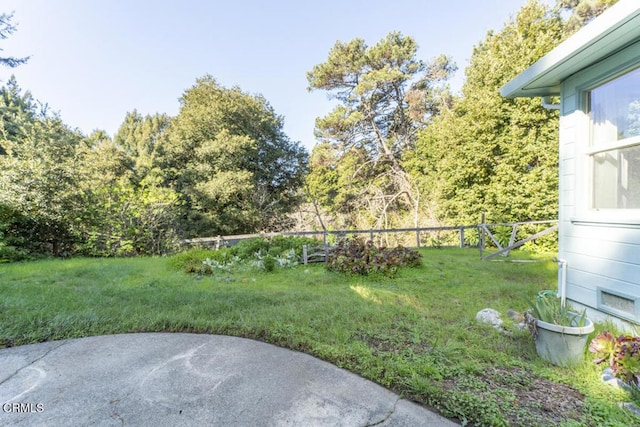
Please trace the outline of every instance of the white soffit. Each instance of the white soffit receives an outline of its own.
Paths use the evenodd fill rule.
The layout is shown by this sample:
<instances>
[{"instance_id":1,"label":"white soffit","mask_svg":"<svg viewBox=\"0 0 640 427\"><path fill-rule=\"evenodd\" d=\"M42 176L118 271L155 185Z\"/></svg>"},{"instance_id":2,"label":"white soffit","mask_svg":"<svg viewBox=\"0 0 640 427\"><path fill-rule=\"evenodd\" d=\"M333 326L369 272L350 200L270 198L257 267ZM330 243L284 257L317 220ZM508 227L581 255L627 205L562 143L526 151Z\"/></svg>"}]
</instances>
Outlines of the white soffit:
<instances>
[{"instance_id":1,"label":"white soffit","mask_svg":"<svg viewBox=\"0 0 640 427\"><path fill-rule=\"evenodd\" d=\"M640 40L640 0L621 0L566 40L502 87L500 91L501 95L508 98L559 95L561 82L577 72L610 56L621 49L636 41Z\"/></svg>"}]
</instances>

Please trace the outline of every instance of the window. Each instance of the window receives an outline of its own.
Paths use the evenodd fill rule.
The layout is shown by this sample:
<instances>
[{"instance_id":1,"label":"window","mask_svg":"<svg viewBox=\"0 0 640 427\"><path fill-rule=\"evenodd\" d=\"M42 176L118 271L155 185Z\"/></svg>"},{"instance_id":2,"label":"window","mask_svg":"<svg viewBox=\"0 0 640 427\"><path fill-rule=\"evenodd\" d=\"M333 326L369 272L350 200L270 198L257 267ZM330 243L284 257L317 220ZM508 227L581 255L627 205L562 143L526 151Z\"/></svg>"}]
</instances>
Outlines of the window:
<instances>
[{"instance_id":1,"label":"window","mask_svg":"<svg viewBox=\"0 0 640 427\"><path fill-rule=\"evenodd\" d=\"M590 204L592 209L640 209L640 68L632 71L593 89L588 94L588 101L591 126L591 144L588 153L591 158L592 170L592 191Z\"/></svg>"}]
</instances>

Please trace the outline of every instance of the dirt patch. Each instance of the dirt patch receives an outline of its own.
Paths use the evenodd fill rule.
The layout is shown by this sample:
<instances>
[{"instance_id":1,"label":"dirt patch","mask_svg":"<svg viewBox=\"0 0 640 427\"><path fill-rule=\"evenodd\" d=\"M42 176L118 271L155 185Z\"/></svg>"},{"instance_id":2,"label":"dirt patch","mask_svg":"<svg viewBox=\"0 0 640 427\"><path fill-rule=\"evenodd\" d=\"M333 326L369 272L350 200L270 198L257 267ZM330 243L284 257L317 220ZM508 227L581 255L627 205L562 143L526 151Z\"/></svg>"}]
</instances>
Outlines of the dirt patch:
<instances>
[{"instance_id":1,"label":"dirt patch","mask_svg":"<svg viewBox=\"0 0 640 427\"><path fill-rule=\"evenodd\" d=\"M535 375L524 369L516 367L493 367L487 369L483 374L476 376L472 379L460 377L446 379L442 382L444 390L452 392L471 392L506 396L500 407L500 411L510 425L519 426L553 425L572 420L580 420L584 402L584 396L569 386L553 382Z\"/></svg>"},{"instance_id":2,"label":"dirt patch","mask_svg":"<svg viewBox=\"0 0 640 427\"><path fill-rule=\"evenodd\" d=\"M405 327L399 326L392 326L390 332L379 333L368 331L360 331L351 337L362 341L379 353L390 353L399 354L409 350L416 354L430 351L432 348L428 343L418 339L411 340L411 331Z\"/></svg>"}]
</instances>

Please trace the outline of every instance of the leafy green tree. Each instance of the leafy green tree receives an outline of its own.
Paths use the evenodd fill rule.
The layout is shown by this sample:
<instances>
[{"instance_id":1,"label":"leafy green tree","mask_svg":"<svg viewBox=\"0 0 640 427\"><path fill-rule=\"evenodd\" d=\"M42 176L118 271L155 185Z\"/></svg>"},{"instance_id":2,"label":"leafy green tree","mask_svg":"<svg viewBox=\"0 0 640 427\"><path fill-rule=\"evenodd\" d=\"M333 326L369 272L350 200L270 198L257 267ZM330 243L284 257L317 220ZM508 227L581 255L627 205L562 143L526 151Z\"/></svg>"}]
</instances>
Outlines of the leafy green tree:
<instances>
[{"instance_id":1,"label":"leafy green tree","mask_svg":"<svg viewBox=\"0 0 640 427\"><path fill-rule=\"evenodd\" d=\"M490 221L519 221L556 218L557 214L557 127L557 111L543 109L539 99L505 99L500 96L499 88L558 44L563 36L563 23L559 15L536 1L530 1L499 33L489 32L484 41L475 47L466 75L461 98L456 100L451 109L443 112L420 136L414 152L407 156L407 163L421 182L421 187L427 198L435 202L439 220L450 223L476 223L484 212Z\"/></svg>"},{"instance_id":2,"label":"leafy green tree","mask_svg":"<svg viewBox=\"0 0 640 427\"><path fill-rule=\"evenodd\" d=\"M417 213L418 199L415 186L401 163L402 153L413 147L417 131L427 124L450 99L445 82L455 69L448 57L440 56L428 64L416 58L417 45L413 39L393 31L374 46L368 47L363 40L358 38L346 43L338 41L330 51L326 62L315 66L307 75L310 90L325 90L340 103L330 114L316 120L316 135L322 141L330 143L341 157L352 155L354 150L367 154L360 166L349 179L357 180L369 191L360 192L360 197L366 199L368 205L378 204L376 216L378 221L387 215L388 211L405 209Z\"/></svg>"},{"instance_id":3,"label":"leafy green tree","mask_svg":"<svg viewBox=\"0 0 640 427\"><path fill-rule=\"evenodd\" d=\"M134 152L116 143L103 131L97 130L86 138L86 143L79 151L77 158L77 169L79 176L78 189L82 202L76 211L74 228L78 251L86 255L97 256L127 256L149 254L164 254L173 250L176 242L176 231L177 220L180 210L177 193L171 189L157 185L157 180L149 179L149 168L138 167L142 162L139 158L153 154L142 150Z\"/></svg>"},{"instance_id":4,"label":"leafy green tree","mask_svg":"<svg viewBox=\"0 0 640 427\"><path fill-rule=\"evenodd\" d=\"M182 95L180 111L168 127L166 146L163 155L163 168L167 175L166 183L179 192L185 203L184 234L189 236L239 233L286 228L289 224L287 216L299 202L299 190L302 185L307 161L307 153L299 143L290 141L283 131L283 120L262 96L246 94L237 87L229 89L220 85L210 76L204 76Z\"/></svg>"},{"instance_id":5,"label":"leafy green tree","mask_svg":"<svg viewBox=\"0 0 640 427\"><path fill-rule=\"evenodd\" d=\"M13 13L8 14L3 12L0 16L0 40L5 40L12 34L16 31L16 26L12 24ZM7 67L14 68L18 66L27 62L30 57L15 58L17 57L0 57L0 64ZM0 48L0 51L4 50Z\"/></svg>"},{"instance_id":6,"label":"leafy green tree","mask_svg":"<svg viewBox=\"0 0 640 427\"><path fill-rule=\"evenodd\" d=\"M88 255L109 256L119 255L160 254L171 250L176 238L175 225L180 210L177 195L173 190L154 185L148 180L138 180L135 157L114 143L104 131L95 131L86 138L66 126L57 115L49 113L47 108L33 99L28 91L23 93L13 78L0 91L0 145L3 149L0 159L0 259L19 259L29 254L67 255L78 252Z\"/></svg>"},{"instance_id":7,"label":"leafy green tree","mask_svg":"<svg viewBox=\"0 0 640 427\"><path fill-rule=\"evenodd\" d=\"M143 117L135 110L126 115L123 123L114 137L114 143L123 149L134 162L133 169L137 182L144 181L160 184L163 178L160 164L166 131L170 123L170 117L164 114L147 115Z\"/></svg>"},{"instance_id":8,"label":"leafy green tree","mask_svg":"<svg viewBox=\"0 0 640 427\"><path fill-rule=\"evenodd\" d=\"M619 0L558 0L556 7L563 12L570 13L565 23L565 33L569 35L575 32L588 23L618 1Z\"/></svg>"},{"instance_id":9,"label":"leafy green tree","mask_svg":"<svg viewBox=\"0 0 640 427\"><path fill-rule=\"evenodd\" d=\"M78 250L85 255L98 256L124 256L165 254L174 250L177 242L176 228L179 210L178 194L170 189L152 186L135 186L124 177L120 177L109 186L102 184L85 191L83 195L83 209L78 213L76 228L78 239Z\"/></svg>"},{"instance_id":10,"label":"leafy green tree","mask_svg":"<svg viewBox=\"0 0 640 427\"><path fill-rule=\"evenodd\" d=\"M309 160L309 172L306 178L306 189L308 199L329 216L329 223L335 228L368 227L377 219L375 213L371 214L367 204L367 198L361 195L368 191L366 183L361 180L351 179L360 167L367 159L367 154L361 149L354 148L342 154L331 144L327 142L321 142L314 147Z\"/></svg>"},{"instance_id":11,"label":"leafy green tree","mask_svg":"<svg viewBox=\"0 0 640 427\"><path fill-rule=\"evenodd\" d=\"M44 109L38 109L38 105L27 91L24 95L13 78L0 91L0 145L4 154L0 155L0 206L7 215L3 220L4 238L21 245L26 251L59 255L73 251L72 225L74 212L78 202L76 189L77 179L74 161L77 149L82 141L82 135L68 128L57 115L51 115Z\"/></svg>"},{"instance_id":12,"label":"leafy green tree","mask_svg":"<svg viewBox=\"0 0 640 427\"><path fill-rule=\"evenodd\" d=\"M2 132L0 136L0 155L6 155L10 144L15 147L19 141L26 136L28 130L35 120L37 112L36 102L28 91L23 94L21 89L17 83L15 76L11 77L4 87L0 91L0 103L2 103L2 108L0 108L0 131Z\"/></svg>"}]
</instances>

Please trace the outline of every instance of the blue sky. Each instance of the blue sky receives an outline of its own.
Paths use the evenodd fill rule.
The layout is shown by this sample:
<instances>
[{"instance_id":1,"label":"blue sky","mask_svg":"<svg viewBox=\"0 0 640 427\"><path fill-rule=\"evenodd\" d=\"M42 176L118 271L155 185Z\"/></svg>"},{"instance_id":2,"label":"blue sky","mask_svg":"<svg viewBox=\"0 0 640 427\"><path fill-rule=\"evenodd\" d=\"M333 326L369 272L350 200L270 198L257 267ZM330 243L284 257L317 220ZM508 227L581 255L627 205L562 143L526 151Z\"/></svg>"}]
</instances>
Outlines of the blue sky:
<instances>
[{"instance_id":1,"label":"blue sky","mask_svg":"<svg viewBox=\"0 0 640 427\"><path fill-rule=\"evenodd\" d=\"M418 58L427 60L443 53L453 57L460 70L450 84L459 90L474 45L483 40L488 30L498 31L528 1L524 0L325 0L321 2L282 0L261 1L255 0L152 0L3 0L0 12L15 12L13 22L18 24L17 32L0 43L3 56L32 56L28 63L15 69L0 68L0 80L5 81L14 73L20 86L61 114L64 122L86 134L97 128L114 135L127 113L135 109L142 114L165 113L173 116L179 112L179 96L200 77L209 73L225 86L238 86L246 92L262 94L285 120L284 129L288 136L310 148L314 145L313 131L315 118L329 112L333 105L325 92L307 92L306 72L325 60L336 40L347 41L360 36L371 46L391 31L399 31L416 39L420 47Z\"/></svg>"}]
</instances>

